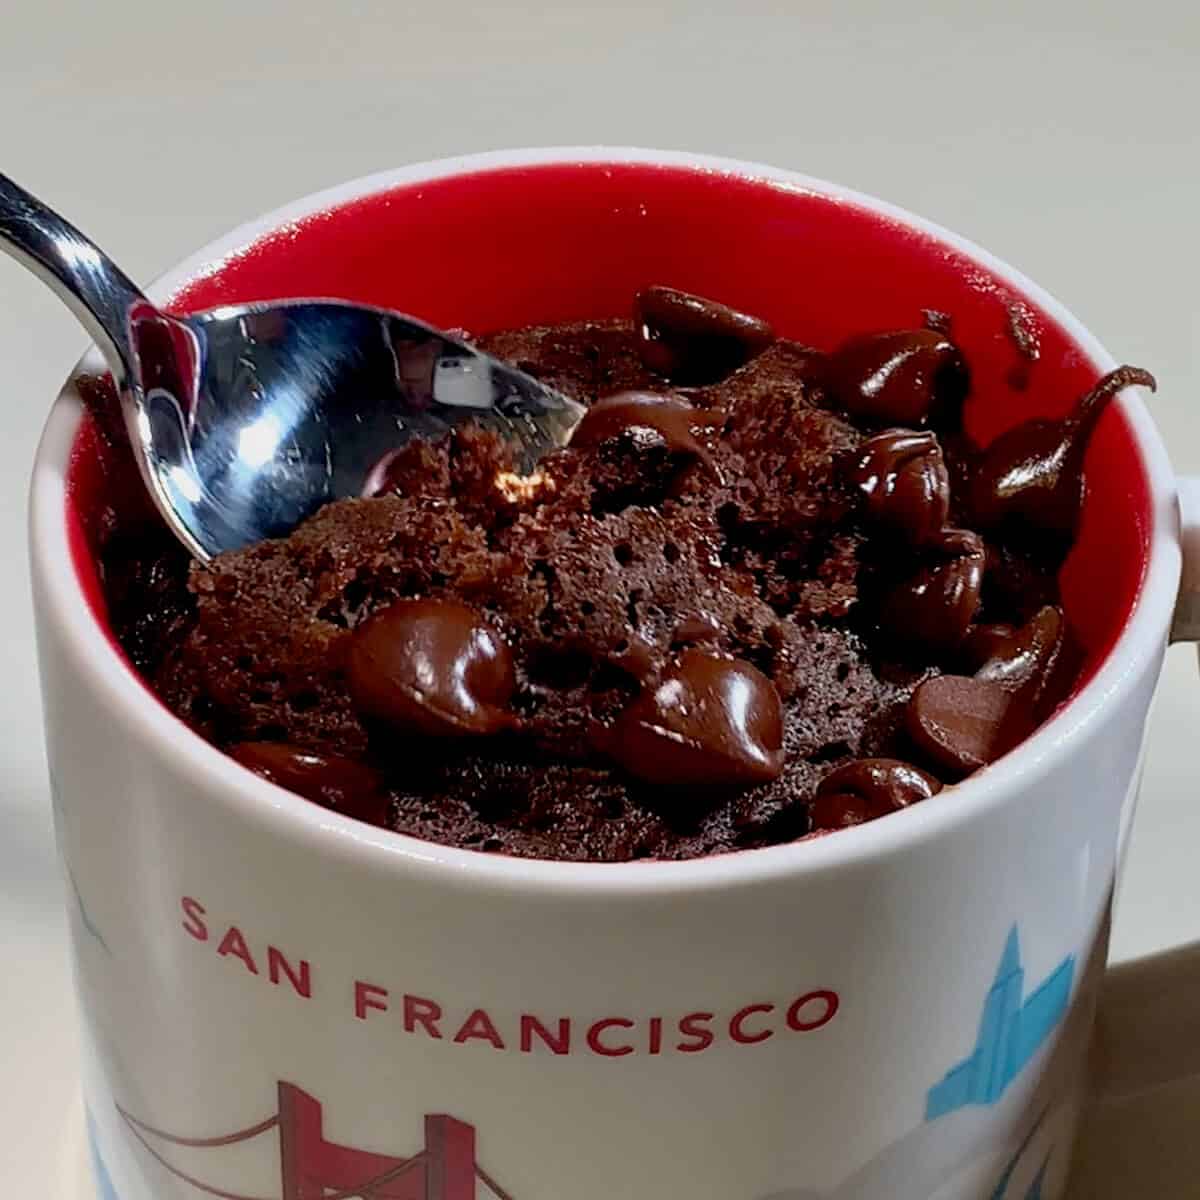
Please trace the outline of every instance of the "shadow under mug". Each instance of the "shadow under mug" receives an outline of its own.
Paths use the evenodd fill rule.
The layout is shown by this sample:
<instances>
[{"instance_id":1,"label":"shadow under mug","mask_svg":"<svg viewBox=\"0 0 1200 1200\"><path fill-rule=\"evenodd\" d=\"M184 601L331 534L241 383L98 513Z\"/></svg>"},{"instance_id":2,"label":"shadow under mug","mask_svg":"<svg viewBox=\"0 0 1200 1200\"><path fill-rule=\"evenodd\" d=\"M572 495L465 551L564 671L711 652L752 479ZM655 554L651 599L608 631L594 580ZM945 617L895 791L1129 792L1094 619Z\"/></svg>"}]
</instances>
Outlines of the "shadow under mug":
<instances>
[{"instance_id":1,"label":"shadow under mug","mask_svg":"<svg viewBox=\"0 0 1200 1200\"><path fill-rule=\"evenodd\" d=\"M524 861L420 843L328 812L261 781L190 733L140 684L108 633L94 547L120 478L79 398L101 364L89 354L52 409L33 475L31 551L55 816L69 890L90 1127L100 1191L123 1200L194 1196L407 1200L643 1200L911 1200L1049 1200L1062 1194L1085 1077L1085 1054L1105 955L1111 895L1137 787L1147 710L1169 636L1197 637L1194 548L1162 443L1141 401L1128 393L1102 419L1088 453L1089 491L1079 540L1061 575L1064 608L1089 657L1085 684L1048 724L1002 761L924 804L830 838L682 863L578 864ZM714 297L768 318L782 334L825 348L851 332L919 325L923 308L947 312L973 372L967 427L981 441L1032 415L1061 415L1114 361L1063 307L1015 271L959 238L880 202L787 171L688 154L604 149L512 151L409 167L323 192L235 231L170 273L151 293L181 310L290 295L327 295L383 305L470 330L624 315L636 289L657 281ZM1037 338L1036 360L1012 336L1014 320Z\"/></svg>"}]
</instances>

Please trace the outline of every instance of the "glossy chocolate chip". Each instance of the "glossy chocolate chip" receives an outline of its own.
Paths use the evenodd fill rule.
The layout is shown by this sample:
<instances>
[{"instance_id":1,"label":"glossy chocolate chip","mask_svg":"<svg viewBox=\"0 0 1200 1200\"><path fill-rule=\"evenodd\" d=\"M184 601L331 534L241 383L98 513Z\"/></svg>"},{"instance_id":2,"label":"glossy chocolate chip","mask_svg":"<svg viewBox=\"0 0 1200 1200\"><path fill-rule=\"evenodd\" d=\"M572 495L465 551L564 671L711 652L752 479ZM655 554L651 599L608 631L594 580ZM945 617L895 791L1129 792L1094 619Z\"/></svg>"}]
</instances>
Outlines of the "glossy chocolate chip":
<instances>
[{"instance_id":1,"label":"glossy chocolate chip","mask_svg":"<svg viewBox=\"0 0 1200 1200\"><path fill-rule=\"evenodd\" d=\"M1029 731L1031 724L1018 697L1001 684L962 676L946 675L926 680L914 692L905 711L908 734L921 752L941 768L956 775L965 775L993 761L1009 750Z\"/></svg>"},{"instance_id":2,"label":"glossy chocolate chip","mask_svg":"<svg viewBox=\"0 0 1200 1200\"><path fill-rule=\"evenodd\" d=\"M858 826L885 814L881 811L875 811L867 799L855 793L831 792L815 795L809 805L809 836Z\"/></svg>"},{"instance_id":3,"label":"glossy chocolate chip","mask_svg":"<svg viewBox=\"0 0 1200 1200\"><path fill-rule=\"evenodd\" d=\"M854 761L832 771L822 779L810 804L810 821L813 831L830 831L863 823L930 798L941 790L943 784L936 777L907 762L886 758L869 758Z\"/></svg>"},{"instance_id":4,"label":"glossy chocolate chip","mask_svg":"<svg viewBox=\"0 0 1200 1200\"><path fill-rule=\"evenodd\" d=\"M676 664L627 708L600 740L604 751L635 777L654 784L712 788L753 785L773 780L783 767L783 718L781 701L773 684L749 663L695 648L685 651Z\"/></svg>"},{"instance_id":5,"label":"glossy chocolate chip","mask_svg":"<svg viewBox=\"0 0 1200 1200\"><path fill-rule=\"evenodd\" d=\"M1156 388L1154 377L1139 368L1123 366L1103 377L1078 403L1070 415L1059 420L1041 419L1025 422L999 436L984 452L971 480L969 504L974 521L983 528L995 528L1014 520L1051 536L1066 547L1076 536L1084 495L1083 465L1088 442L1098 420L1115 394L1131 385Z\"/></svg>"},{"instance_id":6,"label":"glossy chocolate chip","mask_svg":"<svg viewBox=\"0 0 1200 1200\"><path fill-rule=\"evenodd\" d=\"M365 821L381 824L386 820L388 804L376 772L362 763L338 756L320 753L289 743L260 741L239 743L229 749L230 756L263 778L322 806Z\"/></svg>"},{"instance_id":7,"label":"glossy chocolate chip","mask_svg":"<svg viewBox=\"0 0 1200 1200\"><path fill-rule=\"evenodd\" d=\"M674 382L694 386L714 383L746 363L776 339L768 322L708 299L667 287L651 286L638 293L634 306L634 320L640 354L646 366Z\"/></svg>"},{"instance_id":8,"label":"glossy chocolate chip","mask_svg":"<svg viewBox=\"0 0 1200 1200\"><path fill-rule=\"evenodd\" d=\"M641 392L624 392L598 399L587 411L572 435L571 445L576 448L589 448L635 429L648 429L657 433L669 451L707 457L705 449L695 437L694 429L719 427L725 420L725 414L714 410L696 408L682 398L668 394Z\"/></svg>"},{"instance_id":9,"label":"glossy chocolate chip","mask_svg":"<svg viewBox=\"0 0 1200 1200\"><path fill-rule=\"evenodd\" d=\"M1016 629L1009 627L993 627L990 636L986 633L976 640L976 652L986 646L986 651L975 671L975 678L1001 684L1014 691L1025 692L1033 685L1038 685L1047 676L1062 645L1064 634L1063 614L1058 607L1048 605L1039 610L1026 624Z\"/></svg>"},{"instance_id":10,"label":"glossy chocolate chip","mask_svg":"<svg viewBox=\"0 0 1200 1200\"><path fill-rule=\"evenodd\" d=\"M825 382L833 398L854 419L874 425L920 426L932 419L948 427L957 426L962 403L969 388L969 377L963 354L943 332L935 329L918 329L852 337L836 349L827 358Z\"/></svg>"},{"instance_id":11,"label":"glossy chocolate chip","mask_svg":"<svg viewBox=\"0 0 1200 1200\"><path fill-rule=\"evenodd\" d=\"M1007 623L992 622L975 624L969 630L962 644L960 658L964 670L972 674L992 658L1004 654L1013 637L1017 633L1018 627ZM988 568L992 569L992 561L989 555Z\"/></svg>"},{"instance_id":12,"label":"glossy chocolate chip","mask_svg":"<svg viewBox=\"0 0 1200 1200\"><path fill-rule=\"evenodd\" d=\"M954 649L961 644L979 607L986 560L985 546L978 534L965 530L945 530L931 551L932 560L902 582L885 591L880 604L880 626L898 639L912 641L929 650L942 651Z\"/></svg>"},{"instance_id":13,"label":"glossy chocolate chip","mask_svg":"<svg viewBox=\"0 0 1200 1200\"><path fill-rule=\"evenodd\" d=\"M1072 641L1061 609L1052 605L1042 607L1024 626L982 626L972 632L965 647L974 663L976 678L1001 684L1014 693L1028 709L1034 720L1044 719L1055 706L1069 694L1082 665L1082 655Z\"/></svg>"},{"instance_id":14,"label":"glossy chocolate chip","mask_svg":"<svg viewBox=\"0 0 1200 1200\"><path fill-rule=\"evenodd\" d=\"M874 815L881 815L929 798L941 790L942 784L938 779L916 766L898 759L884 758L866 758L853 761L833 770L822 779L817 789L817 795L852 794L861 797Z\"/></svg>"},{"instance_id":15,"label":"glossy chocolate chip","mask_svg":"<svg viewBox=\"0 0 1200 1200\"><path fill-rule=\"evenodd\" d=\"M347 679L352 699L359 713L409 734L452 736L495 734L514 725L507 707L515 688L515 673L510 650L499 634L469 607L455 600L409 599L393 604L354 631L347 659Z\"/></svg>"},{"instance_id":16,"label":"glossy chocolate chip","mask_svg":"<svg viewBox=\"0 0 1200 1200\"><path fill-rule=\"evenodd\" d=\"M948 517L950 501L949 476L937 438L932 432L894 429L885 431L863 442L856 452L850 475L852 483L863 493L867 516L877 525L899 532L909 541L918 545L934 541L940 534Z\"/></svg>"}]
</instances>

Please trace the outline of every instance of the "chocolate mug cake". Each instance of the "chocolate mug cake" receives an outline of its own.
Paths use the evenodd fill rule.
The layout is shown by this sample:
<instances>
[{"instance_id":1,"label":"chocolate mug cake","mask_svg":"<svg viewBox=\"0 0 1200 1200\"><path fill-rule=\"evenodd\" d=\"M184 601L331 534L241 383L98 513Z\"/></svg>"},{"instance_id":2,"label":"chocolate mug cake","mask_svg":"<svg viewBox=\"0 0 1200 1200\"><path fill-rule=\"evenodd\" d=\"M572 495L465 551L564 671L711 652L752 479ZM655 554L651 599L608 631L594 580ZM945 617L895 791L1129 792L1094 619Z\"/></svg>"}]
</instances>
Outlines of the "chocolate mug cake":
<instances>
[{"instance_id":1,"label":"chocolate mug cake","mask_svg":"<svg viewBox=\"0 0 1200 1200\"><path fill-rule=\"evenodd\" d=\"M1078 529L1086 442L1107 401L1127 384L1154 385L1147 372L1124 366L1099 381L1064 419L1028 421L981 448L963 430L972 377L946 314L930 313L911 329L862 333L824 352L777 336L766 322L705 298L655 285L636 295L631 321L588 321L487 334L477 344L588 405L569 445L520 476L497 436L469 428L386 455L369 496L331 503L290 535L195 564L167 538L112 536L103 555L113 627L134 664L175 714L246 767L318 803L426 840L516 855L577 860L688 858L833 832L926 800L1012 749L1072 692L1083 662L1060 605L1056 575ZM1036 353L1014 320L1014 339L1034 370Z\"/></svg>"}]
</instances>

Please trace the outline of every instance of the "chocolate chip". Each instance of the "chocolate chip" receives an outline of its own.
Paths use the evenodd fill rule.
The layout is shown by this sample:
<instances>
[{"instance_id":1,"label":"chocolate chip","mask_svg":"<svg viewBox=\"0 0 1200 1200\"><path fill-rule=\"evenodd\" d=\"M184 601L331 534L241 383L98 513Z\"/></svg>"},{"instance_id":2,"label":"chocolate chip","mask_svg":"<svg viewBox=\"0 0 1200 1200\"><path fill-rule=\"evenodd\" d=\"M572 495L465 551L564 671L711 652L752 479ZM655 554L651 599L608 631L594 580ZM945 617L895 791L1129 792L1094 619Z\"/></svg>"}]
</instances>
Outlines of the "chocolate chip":
<instances>
[{"instance_id":1,"label":"chocolate chip","mask_svg":"<svg viewBox=\"0 0 1200 1200\"><path fill-rule=\"evenodd\" d=\"M988 640L987 654L976 670L975 678L1001 684L1016 692L1027 692L1031 684L1037 685L1049 671L1062 644L1064 627L1062 611L1055 606L1044 606L1023 626L1005 635L994 633Z\"/></svg>"},{"instance_id":2,"label":"chocolate chip","mask_svg":"<svg viewBox=\"0 0 1200 1200\"><path fill-rule=\"evenodd\" d=\"M817 789L817 795L849 793L861 796L870 802L872 808L882 813L895 810L931 797L941 790L941 782L920 768L901 760L888 758L866 758L853 761L833 770L822 779Z\"/></svg>"},{"instance_id":3,"label":"chocolate chip","mask_svg":"<svg viewBox=\"0 0 1200 1200\"><path fill-rule=\"evenodd\" d=\"M917 767L901 760L882 758L868 758L854 761L832 771L822 779L810 804L810 819L813 830L831 830L863 823L929 798L941 790L942 784L938 779Z\"/></svg>"},{"instance_id":4,"label":"chocolate chip","mask_svg":"<svg viewBox=\"0 0 1200 1200\"><path fill-rule=\"evenodd\" d=\"M948 517L950 501L949 476L938 441L933 433L894 429L885 431L863 442L858 449L850 474L852 483L864 494L866 512L875 524L901 532L914 544L929 543L938 537Z\"/></svg>"},{"instance_id":5,"label":"chocolate chip","mask_svg":"<svg viewBox=\"0 0 1200 1200\"><path fill-rule=\"evenodd\" d=\"M814 796L809 805L809 817L810 823L809 836L826 832L830 832L863 824L885 813L873 810L869 801L859 794L834 792Z\"/></svg>"},{"instance_id":6,"label":"chocolate chip","mask_svg":"<svg viewBox=\"0 0 1200 1200\"><path fill-rule=\"evenodd\" d=\"M1103 377L1078 403L1070 415L1059 420L1039 419L1025 422L999 436L984 452L971 481L969 505L976 524L992 530L1010 522L1021 523L1050 536L1064 551L1076 536L1084 495L1083 465L1088 442L1098 420L1114 395L1127 386L1140 385L1155 390L1155 380L1147 371L1125 365Z\"/></svg>"},{"instance_id":7,"label":"chocolate chip","mask_svg":"<svg viewBox=\"0 0 1200 1200\"><path fill-rule=\"evenodd\" d=\"M650 783L708 788L746 786L770 781L780 774L783 764L782 738L783 728L782 704L774 685L751 664L696 648L685 651L677 664L635 700L600 739L603 750L631 774Z\"/></svg>"},{"instance_id":8,"label":"chocolate chip","mask_svg":"<svg viewBox=\"0 0 1200 1200\"><path fill-rule=\"evenodd\" d=\"M1068 629L1061 609L1051 604L1042 608L1021 628L1001 625L980 627L972 631L965 646L975 664L975 678L998 683L1012 691L1029 709L1035 719L1042 719L1070 690L1080 667L1080 656L1068 636Z\"/></svg>"},{"instance_id":9,"label":"chocolate chip","mask_svg":"<svg viewBox=\"0 0 1200 1200\"><path fill-rule=\"evenodd\" d=\"M507 708L516 685L511 651L499 634L472 609L455 600L413 599L398 601L354 630L345 670L351 696L360 713L408 733L438 736L497 734L515 723Z\"/></svg>"},{"instance_id":10,"label":"chocolate chip","mask_svg":"<svg viewBox=\"0 0 1200 1200\"><path fill-rule=\"evenodd\" d=\"M639 352L646 366L674 382L694 386L717 382L761 352L775 340L774 332L767 322L714 301L671 288L652 285L637 294L634 306L634 320Z\"/></svg>"},{"instance_id":11,"label":"chocolate chip","mask_svg":"<svg viewBox=\"0 0 1200 1200\"><path fill-rule=\"evenodd\" d=\"M943 675L925 681L914 691L906 710L906 728L915 745L938 766L957 775L965 775L995 760L1012 748L1030 729L1031 724L1020 701L1010 690L999 683L952 675Z\"/></svg>"},{"instance_id":12,"label":"chocolate chip","mask_svg":"<svg viewBox=\"0 0 1200 1200\"><path fill-rule=\"evenodd\" d=\"M992 658L1006 653L1018 627L1007 623L992 622L973 625L968 632L962 644L960 657L962 665L973 674ZM991 554L988 558L988 570L994 569Z\"/></svg>"},{"instance_id":13,"label":"chocolate chip","mask_svg":"<svg viewBox=\"0 0 1200 1200\"><path fill-rule=\"evenodd\" d=\"M876 425L920 426L935 417L939 424L954 427L969 386L969 376L963 355L945 334L933 328L857 336L846 341L827 357L824 382L835 400L852 418Z\"/></svg>"},{"instance_id":14,"label":"chocolate chip","mask_svg":"<svg viewBox=\"0 0 1200 1200\"><path fill-rule=\"evenodd\" d=\"M319 753L290 743L272 742L243 742L230 747L228 753L237 761L263 778L322 806L371 823L382 824L386 820L388 804L376 772L359 762L333 755Z\"/></svg>"},{"instance_id":15,"label":"chocolate chip","mask_svg":"<svg viewBox=\"0 0 1200 1200\"><path fill-rule=\"evenodd\" d=\"M880 605L880 626L898 639L914 641L928 650L951 650L961 644L979 607L986 557L984 543L978 535L966 530L945 530L931 551L935 560L918 569L915 574L885 592Z\"/></svg>"},{"instance_id":16,"label":"chocolate chip","mask_svg":"<svg viewBox=\"0 0 1200 1200\"><path fill-rule=\"evenodd\" d=\"M599 399L589 408L571 438L571 447L588 448L637 429L649 429L659 435L668 450L707 459L707 452L694 436L693 429L718 427L726 420L723 413L708 409L698 409L679 397L667 394L640 392L624 392Z\"/></svg>"}]
</instances>

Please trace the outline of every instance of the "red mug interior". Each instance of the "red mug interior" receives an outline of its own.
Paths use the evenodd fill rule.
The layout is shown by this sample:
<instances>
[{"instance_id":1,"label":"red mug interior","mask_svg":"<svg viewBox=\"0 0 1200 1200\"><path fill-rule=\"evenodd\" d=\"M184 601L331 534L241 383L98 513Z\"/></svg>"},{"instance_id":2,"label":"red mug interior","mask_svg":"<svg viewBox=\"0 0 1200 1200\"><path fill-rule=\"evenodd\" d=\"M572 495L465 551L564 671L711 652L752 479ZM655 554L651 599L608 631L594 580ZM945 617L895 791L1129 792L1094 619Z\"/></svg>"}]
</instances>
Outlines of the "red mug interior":
<instances>
[{"instance_id":1,"label":"red mug interior","mask_svg":"<svg viewBox=\"0 0 1200 1200\"><path fill-rule=\"evenodd\" d=\"M927 308L946 312L972 371L967 430L983 441L1030 416L1061 416L1100 375L1098 368L1051 316L979 263L923 232L847 200L707 169L593 162L493 169L380 191L272 231L187 284L171 301L176 312L290 296L340 297L406 311L438 325L481 332L527 324L626 315L637 289L658 282L715 298L770 320L782 335L825 349L853 332L917 326ZM1136 442L1122 414L1110 408L1092 439L1086 466L1089 485L1080 537L1062 573L1062 595L1067 617L1087 652L1089 676L1112 648L1130 615L1144 579L1151 531L1150 491ZM90 422L84 420L71 455L66 517L75 567L98 624L108 633L95 549L108 509L105 451ZM1009 379L1023 361L1009 325L1013 304L1038 333L1039 354L1021 391Z\"/></svg>"}]
</instances>

